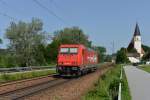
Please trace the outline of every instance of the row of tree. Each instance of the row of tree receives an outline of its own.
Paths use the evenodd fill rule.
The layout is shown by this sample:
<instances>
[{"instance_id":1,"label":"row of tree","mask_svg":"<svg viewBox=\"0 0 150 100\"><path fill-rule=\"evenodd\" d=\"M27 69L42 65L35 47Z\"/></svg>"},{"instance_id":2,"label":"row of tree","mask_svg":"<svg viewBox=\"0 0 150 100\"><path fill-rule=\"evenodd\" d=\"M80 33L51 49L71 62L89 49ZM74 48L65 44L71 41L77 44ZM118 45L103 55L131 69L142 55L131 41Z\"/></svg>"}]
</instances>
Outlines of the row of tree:
<instances>
[{"instance_id":1,"label":"row of tree","mask_svg":"<svg viewBox=\"0 0 150 100\"><path fill-rule=\"evenodd\" d=\"M142 47L144 50L145 54L142 59L142 60L147 61L149 61L150 59L150 47L145 45L142 45Z\"/></svg>"},{"instance_id":2,"label":"row of tree","mask_svg":"<svg viewBox=\"0 0 150 100\"><path fill-rule=\"evenodd\" d=\"M129 63L130 62L127 56L127 49L122 47L121 49L117 51L116 58L116 63L122 64L123 63Z\"/></svg>"},{"instance_id":3,"label":"row of tree","mask_svg":"<svg viewBox=\"0 0 150 100\"><path fill-rule=\"evenodd\" d=\"M76 27L69 28L65 28L61 30L56 31L53 33L54 37L52 39L51 43L47 43L51 40L49 40L49 35L47 32L43 31L43 23L41 20L37 19L32 19L32 21L28 23L26 22L21 21L17 23L13 22L11 22L9 27L6 30L6 31L5 35L9 42L8 48L2 53L2 51L0 54L1 59L0 60L0 66L12 67L15 66L34 66L47 65L52 63L56 63L58 51L58 48L60 44L82 44L90 48L96 49L95 50L98 52L100 60L101 61L107 60L104 58L108 58L105 55L106 51L105 47L96 46L92 46L92 41L89 41L88 37L80 28ZM1 39L0 42L1 43L2 43ZM2 49L0 50L3 51Z\"/></svg>"},{"instance_id":4,"label":"row of tree","mask_svg":"<svg viewBox=\"0 0 150 100\"><path fill-rule=\"evenodd\" d=\"M2 44L2 39L0 37L0 44Z\"/></svg>"}]
</instances>

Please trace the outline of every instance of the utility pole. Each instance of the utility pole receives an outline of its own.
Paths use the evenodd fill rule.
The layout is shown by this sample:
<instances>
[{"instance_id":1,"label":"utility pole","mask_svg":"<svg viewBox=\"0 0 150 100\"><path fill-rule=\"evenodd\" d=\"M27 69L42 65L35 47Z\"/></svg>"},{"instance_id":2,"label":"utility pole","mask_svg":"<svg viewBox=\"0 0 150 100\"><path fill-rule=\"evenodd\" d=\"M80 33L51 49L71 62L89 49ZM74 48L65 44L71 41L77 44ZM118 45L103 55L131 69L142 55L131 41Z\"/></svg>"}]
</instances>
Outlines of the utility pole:
<instances>
[{"instance_id":1,"label":"utility pole","mask_svg":"<svg viewBox=\"0 0 150 100\"><path fill-rule=\"evenodd\" d=\"M112 47L113 51L113 55L115 52L115 44L113 39L113 49Z\"/></svg>"},{"instance_id":2,"label":"utility pole","mask_svg":"<svg viewBox=\"0 0 150 100\"><path fill-rule=\"evenodd\" d=\"M114 39L111 43L112 47L112 54L116 53L115 52L115 46Z\"/></svg>"},{"instance_id":3,"label":"utility pole","mask_svg":"<svg viewBox=\"0 0 150 100\"><path fill-rule=\"evenodd\" d=\"M113 57L115 57L114 53L115 55L115 44L114 39L111 43L112 47L112 62L115 62L115 58Z\"/></svg>"}]
</instances>

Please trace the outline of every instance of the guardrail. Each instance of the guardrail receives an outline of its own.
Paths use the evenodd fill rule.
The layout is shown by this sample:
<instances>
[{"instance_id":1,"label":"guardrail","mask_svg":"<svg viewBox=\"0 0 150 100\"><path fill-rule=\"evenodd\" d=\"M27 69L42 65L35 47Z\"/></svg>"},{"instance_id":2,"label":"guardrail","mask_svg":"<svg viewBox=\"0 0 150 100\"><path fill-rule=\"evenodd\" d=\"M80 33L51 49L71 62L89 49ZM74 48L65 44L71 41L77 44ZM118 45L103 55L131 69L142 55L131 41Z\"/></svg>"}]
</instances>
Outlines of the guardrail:
<instances>
[{"instance_id":1,"label":"guardrail","mask_svg":"<svg viewBox=\"0 0 150 100\"><path fill-rule=\"evenodd\" d=\"M18 72L28 71L35 70L48 69L52 69L56 67L54 66L32 66L30 67L20 67L6 68L0 68L0 73L4 73L7 72L5 73Z\"/></svg>"},{"instance_id":2,"label":"guardrail","mask_svg":"<svg viewBox=\"0 0 150 100\"><path fill-rule=\"evenodd\" d=\"M118 100L121 100L121 81L119 84L119 89L118 96ZM120 80L122 80L122 67L121 67Z\"/></svg>"}]
</instances>

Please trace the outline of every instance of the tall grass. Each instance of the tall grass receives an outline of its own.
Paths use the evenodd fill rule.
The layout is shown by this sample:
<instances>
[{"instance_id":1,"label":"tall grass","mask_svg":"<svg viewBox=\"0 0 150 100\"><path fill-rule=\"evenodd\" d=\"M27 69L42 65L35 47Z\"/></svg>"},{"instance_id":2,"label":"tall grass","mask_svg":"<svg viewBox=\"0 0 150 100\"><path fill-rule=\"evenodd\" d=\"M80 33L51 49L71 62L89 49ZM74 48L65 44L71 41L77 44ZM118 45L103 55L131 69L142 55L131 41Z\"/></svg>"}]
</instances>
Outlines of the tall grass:
<instances>
[{"instance_id":1,"label":"tall grass","mask_svg":"<svg viewBox=\"0 0 150 100\"><path fill-rule=\"evenodd\" d=\"M131 100L132 99L131 96L128 84L126 76L124 70L123 70L122 83L122 92L121 96L122 100Z\"/></svg>"},{"instance_id":2,"label":"tall grass","mask_svg":"<svg viewBox=\"0 0 150 100\"><path fill-rule=\"evenodd\" d=\"M33 71L24 72L10 73L6 73L0 74L0 84L3 83L13 81L19 80L32 78L41 76L45 76L50 74L55 73L55 70L51 70L47 69L49 70L45 70Z\"/></svg>"},{"instance_id":3,"label":"tall grass","mask_svg":"<svg viewBox=\"0 0 150 100\"><path fill-rule=\"evenodd\" d=\"M145 65L137 67L145 71L150 73L150 65Z\"/></svg>"},{"instance_id":4,"label":"tall grass","mask_svg":"<svg viewBox=\"0 0 150 100\"><path fill-rule=\"evenodd\" d=\"M120 73L121 67L120 65L116 65L116 66L107 72L100 78L99 79L95 84L93 89L88 92L87 93L83 98L83 100L117 100L118 98L118 92L119 84L121 80L120 79ZM129 95L130 93L128 94L127 92L129 92L125 89L122 90L126 92L122 93L124 94L122 95L127 95L125 94ZM127 87L128 87L126 83L124 84L122 85L126 85L122 87L124 88ZM122 82L124 83L125 80L123 78ZM124 100L132 100L130 99L121 99ZM121 96L123 97L125 96Z\"/></svg>"}]
</instances>

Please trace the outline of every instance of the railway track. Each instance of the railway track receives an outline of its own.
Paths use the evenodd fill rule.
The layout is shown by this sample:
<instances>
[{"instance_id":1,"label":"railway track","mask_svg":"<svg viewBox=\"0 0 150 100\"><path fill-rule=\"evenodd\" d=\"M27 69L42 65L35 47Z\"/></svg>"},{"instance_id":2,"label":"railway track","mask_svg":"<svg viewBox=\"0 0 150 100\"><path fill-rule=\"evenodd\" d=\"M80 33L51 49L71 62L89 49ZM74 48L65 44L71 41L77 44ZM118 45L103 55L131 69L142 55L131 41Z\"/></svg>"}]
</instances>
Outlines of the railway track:
<instances>
[{"instance_id":1,"label":"railway track","mask_svg":"<svg viewBox=\"0 0 150 100\"><path fill-rule=\"evenodd\" d=\"M37 78L29 79L28 79L20 81L13 82L0 85L0 100L21 100L23 98L28 96L42 91L47 89L48 88L54 88L62 84L64 84L70 81L74 80L76 79L69 79L65 78L67 79L62 78L54 77L54 75L51 75L47 76ZM101 70L105 69L105 67L103 68L101 68Z\"/></svg>"},{"instance_id":2,"label":"railway track","mask_svg":"<svg viewBox=\"0 0 150 100\"><path fill-rule=\"evenodd\" d=\"M68 79L57 78L56 75L48 75L50 76L45 76L36 78L28 79L20 81L18 81L2 84L0 86L0 100L15 100L28 95L30 94L30 95L37 92L47 88L54 87L56 85L58 85L68 81Z\"/></svg>"},{"instance_id":3,"label":"railway track","mask_svg":"<svg viewBox=\"0 0 150 100\"><path fill-rule=\"evenodd\" d=\"M8 83L0 84L0 94L1 94L12 91L23 88L38 84L42 83L43 82L47 82L47 81L55 79L53 76L55 75L47 75L49 76L45 76L34 78L22 80L10 82Z\"/></svg>"},{"instance_id":4,"label":"railway track","mask_svg":"<svg viewBox=\"0 0 150 100\"><path fill-rule=\"evenodd\" d=\"M8 92L0 95L0 100L2 99L3 100L7 99L10 100L8 99L13 100L18 100L26 96L31 95L35 93L39 92L45 89L54 87L58 85L63 84L69 81L68 79L53 79L55 80L50 80L50 81L39 84L32 86L24 88L19 89L14 91Z\"/></svg>"}]
</instances>

